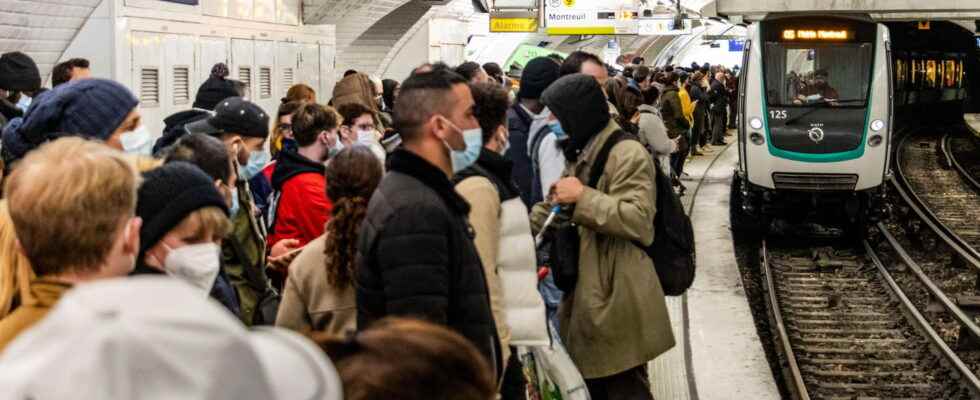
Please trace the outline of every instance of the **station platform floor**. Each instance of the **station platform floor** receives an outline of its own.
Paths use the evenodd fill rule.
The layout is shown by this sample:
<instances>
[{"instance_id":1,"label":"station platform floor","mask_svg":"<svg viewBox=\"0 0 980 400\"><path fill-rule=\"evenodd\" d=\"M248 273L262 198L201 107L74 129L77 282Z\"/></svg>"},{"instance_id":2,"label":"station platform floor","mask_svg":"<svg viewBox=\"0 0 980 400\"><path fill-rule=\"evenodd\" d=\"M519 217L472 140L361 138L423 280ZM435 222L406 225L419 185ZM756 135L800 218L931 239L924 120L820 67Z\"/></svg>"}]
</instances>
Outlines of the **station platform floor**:
<instances>
[{"instance_id":1,"label":"station platform floor","mask_svg":"<svg viewBox=\"0 0 980 400\"><path fill-rule=\"evenodd\" d=\"M684 296L666 298L677 345L650 363L651 388L656 399L691 399L696 400L733 399L779 399L780 395L755 327L736 261L734 246L729 226L729 194L732 175L737 163L738 145L732 144L727 147L718 147L688 162L685 171L689 176L683 180L687 190L683 200L694 225L697 253L697 269L695 282ZM729 136L728 142L736 140L734 136Z\"/></svg>"},{"instance_id":2,"label":"station platform floor","mask_svg":"<svg viewBox=\"0 0 980 400\"><path fill-rule=\"evenodd\" d=\"M965 114L964 119L967 125L975 135L980 136L980 113L975 113L973 114Z\"/></svg>"}]
</instances>

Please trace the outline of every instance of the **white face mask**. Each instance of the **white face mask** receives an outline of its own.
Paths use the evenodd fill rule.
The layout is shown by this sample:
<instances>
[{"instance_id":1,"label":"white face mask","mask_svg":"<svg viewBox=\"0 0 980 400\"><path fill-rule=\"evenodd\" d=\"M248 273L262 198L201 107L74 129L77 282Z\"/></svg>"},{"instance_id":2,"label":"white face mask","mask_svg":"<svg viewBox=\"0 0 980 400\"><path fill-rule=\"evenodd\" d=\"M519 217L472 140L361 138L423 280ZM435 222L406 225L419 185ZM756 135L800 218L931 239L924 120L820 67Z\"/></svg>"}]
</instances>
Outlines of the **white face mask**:
<instances>
[{"instance_id":1,"label":"white face mask","mask_svg":"<svg viewBox=\"0 0 980 400\"><path fill-rule=\"evenodd\" d=\"M149 130L145 126L141 125L140 127L132 131L121 134L120 141L125 152L131 154L135 154L147 156L151 155L154 142L151 137Z\"/></svg>"},{"instance_id":2,"label":"white face mask","mask_svg":"<svg viewBox=\"0 0 980 400\"><path fill-rule=\"evenodd\" d=\"M357 130L357 142L364 145L370 145L378 143L378 137L375 130Z\"/></svg>"},{"instance_id":3,"label":"white face mask","mask_svg":"<svg viewBox=\"0 0 980 400\"><path fill-rule=\"evenodd\" d=\"M209 242L198 244L188 245L173 249L168 248L169 252L164 262L164 269L170 275L181 279L202 290L205 296L209 294L215 282L220 270L220 246L214 243Z\"/></svg>"}]
</instances>

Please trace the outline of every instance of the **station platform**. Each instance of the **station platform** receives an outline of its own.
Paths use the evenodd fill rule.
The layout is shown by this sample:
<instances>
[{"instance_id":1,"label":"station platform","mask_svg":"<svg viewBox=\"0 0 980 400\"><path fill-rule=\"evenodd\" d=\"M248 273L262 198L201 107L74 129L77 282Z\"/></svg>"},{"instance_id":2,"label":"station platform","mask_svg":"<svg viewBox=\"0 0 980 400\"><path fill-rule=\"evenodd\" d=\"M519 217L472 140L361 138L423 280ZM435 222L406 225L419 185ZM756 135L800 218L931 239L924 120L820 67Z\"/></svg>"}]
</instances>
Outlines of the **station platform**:
<instances>
[{"instance_id":1,"label":"station platform","mask_svg":"<svg viewBox=\"0 0 980 400\"><path fill-rule=\"evenodd\" d=\"M969 128L972 132L976 136L980 137L980 113L976 113L972 114L964 114L964 120Z\"/></svg>"},{"instance_id":2,"label":"station platform","mask_svg":"<svg viewBox=\"0 0 980 400\"><path fill-rule=\"evenodd\" d=\"M656 399L780 399L779 393L755 327L738 268L729 223L729 193L732 175L737 162L738 148L733 144L725 148L718 148L689 162L685 168L687 193L682 199L692 218L696 238L698 270L694 284L683 297L668 297L667 303L677 345L650 364L651 388Z\"/></svg>"}]
</instances>

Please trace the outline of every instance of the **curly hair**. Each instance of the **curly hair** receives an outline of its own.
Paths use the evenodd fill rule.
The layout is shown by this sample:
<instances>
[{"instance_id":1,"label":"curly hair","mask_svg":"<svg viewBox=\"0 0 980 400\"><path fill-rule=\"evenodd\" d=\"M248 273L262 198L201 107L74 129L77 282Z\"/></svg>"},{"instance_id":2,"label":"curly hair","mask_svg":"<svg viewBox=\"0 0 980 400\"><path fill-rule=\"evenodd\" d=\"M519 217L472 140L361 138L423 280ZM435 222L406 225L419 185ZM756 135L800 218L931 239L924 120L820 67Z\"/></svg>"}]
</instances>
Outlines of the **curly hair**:
<instances>
[{"instance_id":1,"label":"curly hair","mask_svg":"<svg viewBox=\"0 0 980 400\"><path fill-rule=\"evenodd\" d=\"M327 239L324 252L328 283L333 287L344 289L351 286L355 271L355 257L357 250L358 232L367 212L368 201L380 182L383 174L381 163L367 146L352 146L342 151L332 159L326 169L327 195L333 202L332 215L325 227Z\"/></svg>"}]
</instances>

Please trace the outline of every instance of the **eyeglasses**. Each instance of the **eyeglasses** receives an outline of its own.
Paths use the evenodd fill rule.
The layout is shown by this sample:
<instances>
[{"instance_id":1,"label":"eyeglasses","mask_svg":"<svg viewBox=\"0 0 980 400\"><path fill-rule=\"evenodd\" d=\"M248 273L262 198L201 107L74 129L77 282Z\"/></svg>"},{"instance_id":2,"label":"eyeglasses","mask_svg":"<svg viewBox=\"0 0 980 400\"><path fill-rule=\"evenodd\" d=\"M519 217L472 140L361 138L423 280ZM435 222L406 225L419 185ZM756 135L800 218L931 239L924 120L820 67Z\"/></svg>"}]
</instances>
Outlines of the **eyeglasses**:
<instances>
[{"instance_id":1,"label":"eyeglasses","mask_svg":"<svg viewBox=\"0 0 980 400\"><path fill-rule=\"evenodd\" d=\"M276 129L281 132L284 131L291 131L292 129L292 125L290 124L279 124Z\"/></svg>"},{"instance_id":2,"label":"eyeglasses","mask_svg":"<svg viewBox=\"0 0 980 400\"><path fill-rule=\"evenodd\" d=\"M354 126L355 129L364 131L365 130L371 130L375 129L375 125L373 124L360 124L362 125L358 125Z\"/></svg>"}]
</instances>

